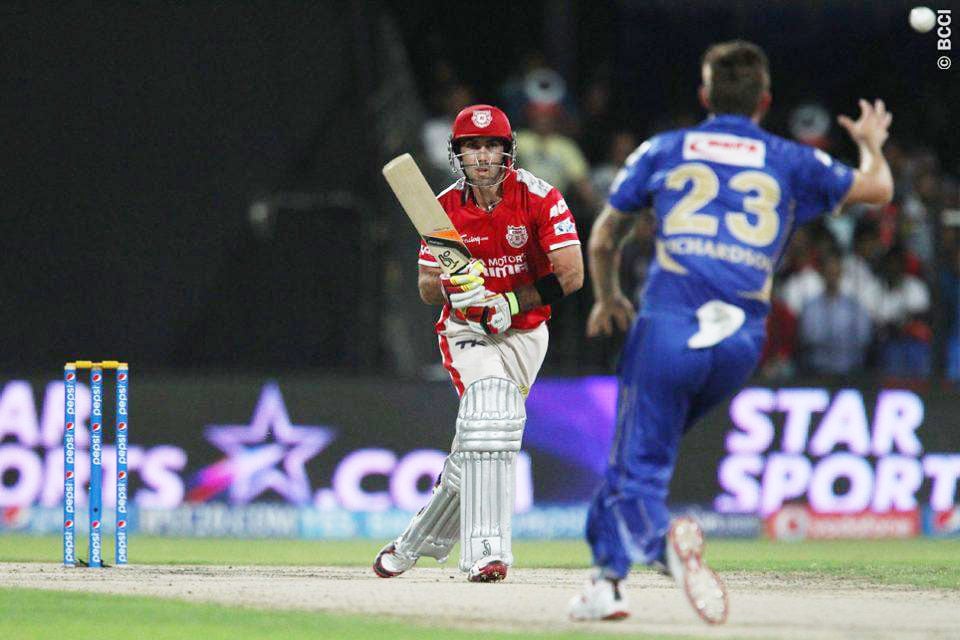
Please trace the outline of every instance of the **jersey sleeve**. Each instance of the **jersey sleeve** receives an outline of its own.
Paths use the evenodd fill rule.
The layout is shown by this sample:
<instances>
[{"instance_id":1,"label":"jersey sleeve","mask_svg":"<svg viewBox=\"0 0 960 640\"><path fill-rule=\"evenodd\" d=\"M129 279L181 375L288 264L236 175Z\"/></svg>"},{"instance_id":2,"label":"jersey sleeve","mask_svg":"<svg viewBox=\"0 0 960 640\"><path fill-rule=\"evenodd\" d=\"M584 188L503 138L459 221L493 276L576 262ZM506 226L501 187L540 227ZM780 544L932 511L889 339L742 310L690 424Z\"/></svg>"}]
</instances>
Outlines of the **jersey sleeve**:
<instances>
[{"instance_id":1,"label":"jersey sleeve","mask_svg":"<svg viewBox=\"0 0 960 640\"><path fill-rule=\"evenodd\" d=\"M795 216L797 223L805 223L825 213L833 212L841 203L851 188L855 173L852 168L834 159L827 153L811 147L801 146L798 161L794 187L796 196Z\"/></svg>"},{"instance_id":2,"label":"jersey sleeve","mask_svg":"<svg viewBox=\"0 0 960 640\"><path fill-rule=\"evenodd\" d=\"M655 169L654 160L657 144L657 137L643 142L628 158L612 182L608 199L609 205L622 212L630 212L639 210L650 206L651 200L650 180Z\"/></svg>"},{"instance_id":3,"label":"jersey sleeve","mask_svg":"<svg viewBox=\"0 0 960 640\"><path fill-rule=\"evenodd\" d=\"M423 266L440 268L440 264L429 250L427 246L423 240L421 239L420 244L418 260L418 264Z\"/></svg>"},{"instance_id":4,"label":"jersey sleeve","mask_svg":"<svg viewBox=\"0 0 960 640\"><path fill-rule=\"evenodd\" d=\"M560 192L555 188L551 188L535 215L539 235L538 240L540 246L544 253L548 253L564 247L581 244L572 213Z\"/></svg>"}]
</instances>

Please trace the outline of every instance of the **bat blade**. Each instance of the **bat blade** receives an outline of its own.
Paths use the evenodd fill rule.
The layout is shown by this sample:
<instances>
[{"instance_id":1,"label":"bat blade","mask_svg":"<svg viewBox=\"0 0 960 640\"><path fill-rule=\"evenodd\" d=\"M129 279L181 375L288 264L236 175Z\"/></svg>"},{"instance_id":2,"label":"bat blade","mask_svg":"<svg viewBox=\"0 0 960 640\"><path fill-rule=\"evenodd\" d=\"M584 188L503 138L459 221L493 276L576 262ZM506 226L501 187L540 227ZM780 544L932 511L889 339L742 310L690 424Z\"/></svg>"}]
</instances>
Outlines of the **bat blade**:
<instances>
[{"instance_id":1,"label":"bat blade","mask_svg":"<svg viewBox=\"0 0 960 640\"><path fill-rule=\"evenodd\" d=\"M453 273L467 265L472 258L460 235L437 200L432 190L410 154L404 154L392 160L384 166L382 172L402 207L444 272Z\"/></svg>"}]
</instances>

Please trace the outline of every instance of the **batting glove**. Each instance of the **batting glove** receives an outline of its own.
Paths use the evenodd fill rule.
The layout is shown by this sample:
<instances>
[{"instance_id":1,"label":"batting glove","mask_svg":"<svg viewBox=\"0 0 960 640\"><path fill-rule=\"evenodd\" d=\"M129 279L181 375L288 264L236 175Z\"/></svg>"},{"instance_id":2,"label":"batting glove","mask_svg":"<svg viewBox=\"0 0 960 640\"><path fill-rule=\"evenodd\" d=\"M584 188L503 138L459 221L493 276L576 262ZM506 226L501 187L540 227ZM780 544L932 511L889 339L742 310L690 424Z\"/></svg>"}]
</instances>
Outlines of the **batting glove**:
<instances>
[{"instance_id":1,"label":"batting glove","mask_svg":"<svg viewBox=\"0 0 960 640\"><path fill-rule=\"evenodd\" d=\"M519 305L516 295L512 292L504 293L490 293L476 306L467 307L464 312L468 325L474 332L487 335L493 335L502 334L512 326L512 316L519 312Z\"/></svg>"},{"instance_id":2,"label":"batting glove","mask_svg":"<svg viewBox=\"0 0 960 640\"><path fill-rule=\"evenodd\" d=\"M478 259L474 259L453 275L441 274L440 281L444 295L453 309L463 309L480 303L487 293L483 285L484 264Z\"/></svg>"}]
</instances>

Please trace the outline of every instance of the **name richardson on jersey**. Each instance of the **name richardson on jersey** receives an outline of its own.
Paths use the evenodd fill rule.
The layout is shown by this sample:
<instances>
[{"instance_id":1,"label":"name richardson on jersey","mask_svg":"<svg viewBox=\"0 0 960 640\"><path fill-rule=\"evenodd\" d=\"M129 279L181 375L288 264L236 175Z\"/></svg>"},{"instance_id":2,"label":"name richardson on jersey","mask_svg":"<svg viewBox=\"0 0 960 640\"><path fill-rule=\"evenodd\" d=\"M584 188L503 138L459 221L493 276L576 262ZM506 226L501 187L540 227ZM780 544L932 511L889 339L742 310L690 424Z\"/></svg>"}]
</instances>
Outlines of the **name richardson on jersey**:
<instances>
[{"instance_id":1,"label":"name richardson on jersey","mask_svg":"<svg viewBox=\"0 0 960 640\"><path fill-rule=\"evenodd\" d=\"M766 273L771 273L774 267L772 259L763 253L745 247L715 241L708 239L692 237L680 237L664 240L664 247L671 255L690 255L707 257L735 264L740 264L755 268Z\"/></svg>"}]
</instances>

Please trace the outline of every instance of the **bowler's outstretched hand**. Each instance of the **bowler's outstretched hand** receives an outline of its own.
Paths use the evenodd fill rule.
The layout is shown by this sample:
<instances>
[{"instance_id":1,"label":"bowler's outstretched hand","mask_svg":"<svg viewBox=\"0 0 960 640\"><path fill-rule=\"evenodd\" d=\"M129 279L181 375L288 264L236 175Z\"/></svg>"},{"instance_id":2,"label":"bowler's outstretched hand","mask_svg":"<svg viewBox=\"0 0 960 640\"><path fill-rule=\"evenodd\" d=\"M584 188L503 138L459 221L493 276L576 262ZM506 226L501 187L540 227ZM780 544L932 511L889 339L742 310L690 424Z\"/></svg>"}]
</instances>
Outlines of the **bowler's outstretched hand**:
<instances>
[{"instance_id":1,"label":"bowler's outstretched hand","mask_svg":"<svg viewBox=\"0 0 960 640\"><path fill-rule=\"evenodd\" d=\"M618 293L607 300L595 302L588 317L586 337L608 336L613 334L615 328L623 332L627 331L633 321L635 314L633 306L626 297Z\"/></svg>"},{"instance_id":2,"label":"bowler's outstretched hand","mask_svg":"<svg viewBox=\"0 0 960 640\"><path fill-rule=\"evenodd\" d=\"M878 99L872 104L866 100L860 98L859 103L861 111L859 118L855 121L843 114L838 116L838 123L845 128L856 144L863 144L873 151L879 151L888 137L889 128L892 122L892 113L887 111L883 100Z\"/></svg>"}]
</instances>

